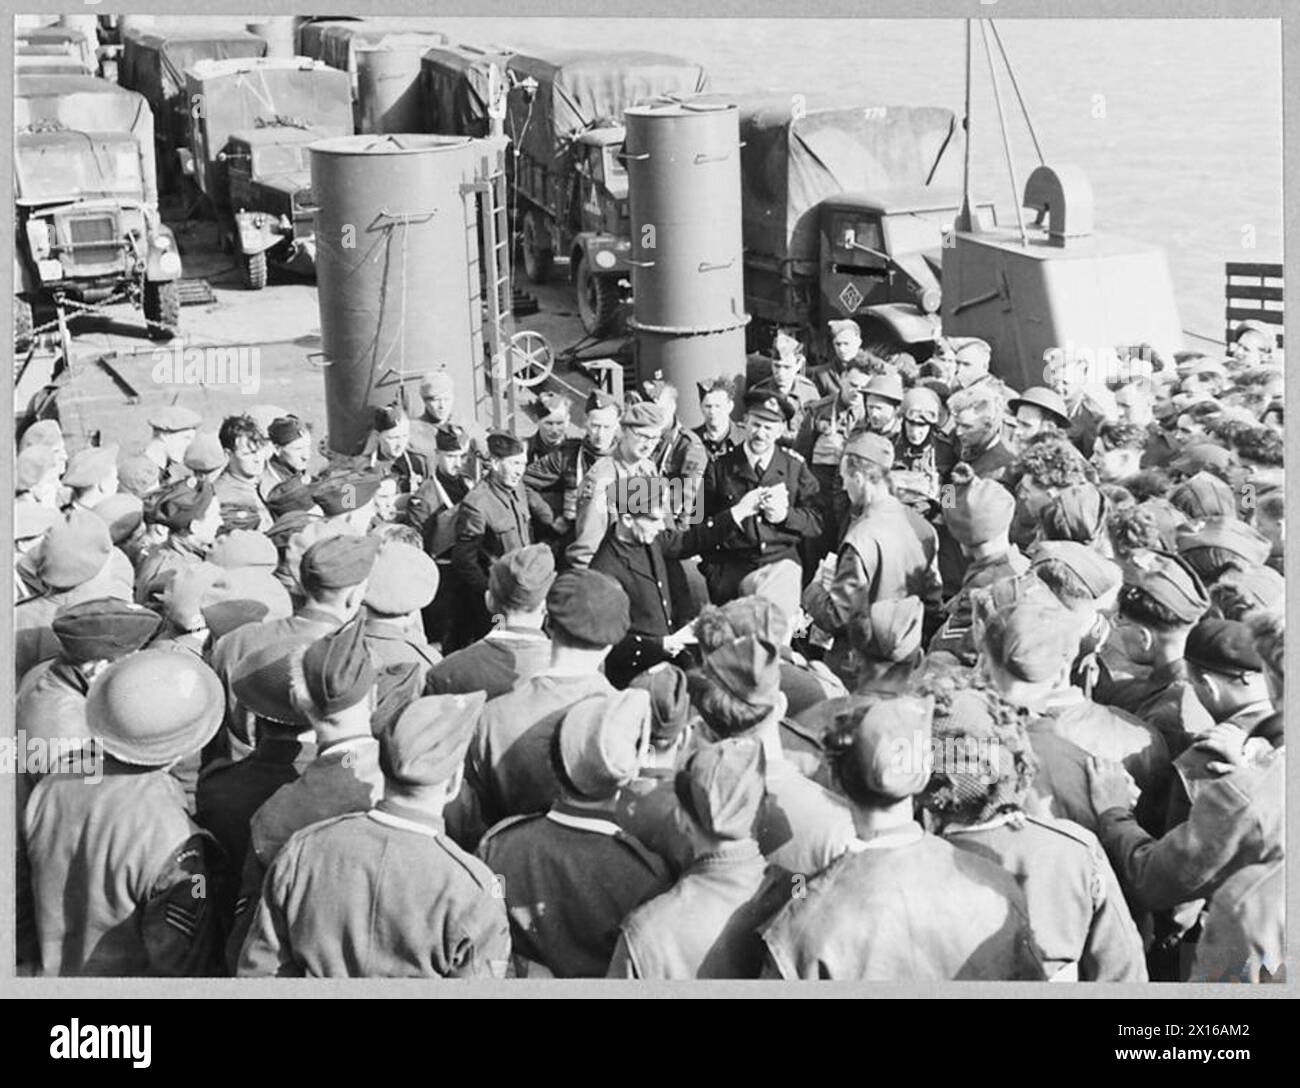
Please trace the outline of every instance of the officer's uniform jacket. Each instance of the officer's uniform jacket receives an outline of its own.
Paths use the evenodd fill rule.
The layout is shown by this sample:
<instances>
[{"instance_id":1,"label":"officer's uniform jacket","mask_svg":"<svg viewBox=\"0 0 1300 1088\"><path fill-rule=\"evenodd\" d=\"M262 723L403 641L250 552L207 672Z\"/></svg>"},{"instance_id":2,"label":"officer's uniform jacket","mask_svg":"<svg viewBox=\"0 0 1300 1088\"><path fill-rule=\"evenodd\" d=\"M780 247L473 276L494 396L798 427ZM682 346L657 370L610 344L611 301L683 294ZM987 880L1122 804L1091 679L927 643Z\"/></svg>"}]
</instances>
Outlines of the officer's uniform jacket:
<instances>
[{"instance_id":1,"label":"officer's uniform jacket","mask_svg":"<svg viewBox=\"0 0 1300 1088\"><path fill-rule=\"evenodd\" d=\"M673 511L676 517L691 520L691 512L694 508L705 470L711 460L702 443L694 432L683 427L675 420L664 433L651 457L658 475L667 479L683 480L683 501L680 508Z\"/></svg>"},{"instance_id":2,"label":"officer's uniform jacket","mask_svg":"<svg viewBox=\"0 0 1300 1088\"><path fill-rule=\"evenodd\" d=\"M806 417L811 407L825 395L812 380L802 375L797 375L789 392L782 393L774 378L770 376L754 384L751 390L773 393L788 399L795 408L795 412L787 426L785 435L778 439L781 444L792 446L796 444ZM834 390L838 394L838 383Z\"/></svg>"},{"instance_id":3,"label":"officer's uniform jacket","mask_svg":"<svg viewBox=\"0 0 1300 1088\"><path fill-rule=\"evenodd\" d=\"M557 802L546 812L502 821L484 836L477 853L494 873L501 877L509 915L512 946L523 976L531 972L530 964L538 964L556 978L605 977L624 918L638 906L667 890L673 882L666 861L622 830L609 816Z\"/></svg>"},{"instance_id":4,"label":"officer's uniform jacket","mask_svg":"<svg viewBox=\"0 0 1300 1088\"><path fill-rule=\"evenodd\" d=\"M974 644L972 594L974 590L986 588L1005 578L1020 576L1029 570L1030 560L1013 544L1008 551L973 561L967 566L959 591L945 606L947 617L928 645L929 652L943 651L952 654L964 665L974 665L977 649Z\"/></svg>"},{"instance_id":5,"label":"officer's uniform jacket","mask_svg":"<svg viewBox=\"0 0 1300 1088\"><path fill-rule=\"evenodd\" d=\"M166 771L133 769L106 758L103 779L92 783L79 774L53 774L40 781L27 804L24 821L41 952L41 971L47 976L176 976L209 974L214 966L216 920L211 901L224 875L219 848L186 814L183 790Z\"/></svg>"},{"instance_id":6,"label":"officer's uniform jacket","mask_svg":"<svg viewBox=\"0 0 1300 1088\"><path fill-rule=\"evenodd\" d=\"M488 827L509 816L545 811L559 795L559 784L552 769L550 752L553 737L565 714L575 703L591 695L611 695L615 689L598 671L582 675L558 674L544 670L521 682L514 690L485 704L466 755L464 786L460 794L446 809L447 828L455 841L472 850Z\"/></svg>"},{"instance_id":7,"label":"officer's uniform jacket","mask_svg":"<svg viewBox=\"0 0 1300 1088\"><path fill-rule=\"evenodd\" d=\"M459 506L473 485L473 481L464 476L448 476L435 468L411 494L406 511L406 521L420 532L425 551L444 567L448 554L455 541L456 518Z\"/></svg>"},{"instance_id":8,"label":"officer's uniform jacket","mask_svg":"<svg viewBox=\"0 0 1300 1088\"><path fill-rule=\"evenodd\" d=\"M1001 482L1007 470L1017 460L1016 455L1007 445L1000 434L995 434L994 438L974 457L968 460L964 457L974 474L978 477Z\"/></svg>"},{"instance_id":9,"label":"officer's uniform jacket","mask_svg":"<svg viewBox=\"0 0 1300 1088\"><path fill-rule=\"evenodd\" d=\"M368 615L364 622L363 635L366 648L376 669L381 669L394 665L410 663L431 667L441 661L441 656L421 638L414 635L408 625L389 619Z\"/></svg>"},{"instance_id":10,"label":"officer's uniform jacket","mask_svg":"<svg viewBox=\"0 0 1300 1088\"><path fill-rule=\"evenodd\" d=\"M347 814L311 825L291 837L272 865L238 965L239 976L356 977L505 977L511 951L504 902L494 891L493 875L483 864L451 843L439 822L386 799L368 812Z\"/></svg>"},{"instance_id":11,"label":"officer's uniform jacket","mask_svg":"<svg viewBox=\"0 0 1300 1088\"><path fill-rule=\"evenodd\" d=\"M257 511L259 515L258 532L265 532L273 523L273 519L265 503L265 495L276 482L273 478L268 478L265 474L256 481L238 477L232 474L228 465L213 480L213 488L218 502L223 508L234 506L247 508Z\"/></svg>"},{"instance_id":12,"label":"officer's uniform jacket","mask_svg":"<svg viewBox=\"0 0 1300 1088\"><path fill-rule=\"evenodd\" d=\"M1038 980L1045 976L1034 942L1024 895L1011 875L993 862L977 858L914 824L857 842L843 857L807 882L762 932L769 960L764 974L790 979L848 979L869 981Z\"/></svg>"},{"instance_id":13,"label":"officer's uniform jacket","mask_svg":"<svg viewBox=\"0 0 1300 1088\"><path fill-rule=\"evenodd\" d=\"M583 480L577 499L573 539L566 548L565 557L570 567L580 569L588 567L613 520L612 511L615 496L612 491L618 481L637 476L653 476L657 475L655 463L647 459L629 462L611 454L601 458L595 462Z\"/></svg>"},{"instance_id":14,"label":"officer's uniform jacket","mask_svg":"<svg viewBox=\"0 0 1300 1088\"><path fill-rule=\"evenodd\" d=\"M746 431L741 425L733 421L729 423L727 429L721 436L715 438L708 436L704 423L693 429L704 448L710 463L744 443L746 436Z\"/></svg>"},{"instance_id":15,"label":"officer's uniform jacket","mask_svg":"<svg viewBox=\"0 0 1300 1088\"><path fill-rule=\"evenodd\" d=\"M1280 857L1270 862L1247 866L1238 870L1220 885L1211 898L1203 923L1188 982L1231 982L1252 983L1285 981L1285 894L1286 888L1285 859Z\"/></svg>"},{"instance_id":16,"label":"officer's uniform jacket","mask_svg":"<svg viewBox=\"0 0 1300 1088\"><path fill-rule=\"evenodd\" d=\"M577 515L579 494L584 481L601 456L593 451L583 438L568 438L558 447L530 461L524 476L524 484L543 498L556 518L563 517L571 523Z\"/></svg>"},{"instance_id":17,"label":"officer's uniform jacket","mask_svg":"<svg viewBox=\"0 0 1300 1088\"><path fill-rule=\"evenodd\" d=\"M486 479L471 489L460 504L456 520L455 543L451 551L451 569L465 593L481 595L487 589L490 564L509 552L533 543L533 521L546 525L551 521L550 510L541 499L522 485L514 489L507 489L492 479Z\"/></svg>"},{"instance_id":18,"label":"officer's uniform jacket","mask_svg":"<svg viewBox=\"0 0 1300 1088\"><path fill-rule=\"evenodd\" d=\"M756 474L746 446L741 446L709 465L704 482L704 515L706 528L720 528L724 534L718 546L702 553L701 565L712 601L726 601L736 597L741 579L760 567L783 560L800 561L799 546L802 541L816 539L823 529L818 504L819 486L805 462L779 446L773 449L761 478ZM774 486L785 483L789 496L788 517L780 524L769 524L759 511L737 527L732 523L727 510L754 488Z\"/></svg>"},{"instance_id":19,"label":"officer's uniform jacket","mask_svg":"<svg viewBox=\"0 0 1300 1088\"><path fill-rule=\"evenodd\" d=\"M1108 684L1100 701L1131 713L1157 729L1165 739L1172 758L1177 758L1192 740L1185 727L1183 710L1187 696L1196 697L1190 685L1186 661L1179 659L1156 667L1144 678L1132 678Z\"/></svg>"},{"instance_id":20,"label":"officer's uniform jacket","mask_svg":"<svg viewBox=\"0 0 1300 1088\"><path fill-rule=\"evenodd\" d=\"M410 494L417 490L430 474L430 465L426 456L409 448L396 458L386 458L380 455L377 447L370 455L370 467L386 477L390 476L397 480L399 493Z\"/></svg>"},{"instance_id":21,"label":"officer's uniform jacket","mask_svg":"<svg viewBox=\"0 0 1300 1088\"><path fill-rule=\"evenodd\" d=\"M484 691L490 700L511 690L521 682L546 668L550 663L552 649L550 640L540 631L522 628L497 627L480 640L447 656L428 670L424 691L426 695L455 694Z\"/></svg>"},{"instance_id":22,"label":"officer's uniform jacket","mask_svg":"<svg viewBox=\"0 0 1300 1088\"><path fill-rule=\"evenodd\" d=\"M383 792L383 777L379 764L379 744L372 736L350 738L328 746L303 770L301 776L276 790L253 814L238 892L233 908L234 920L226 948L227 962L233 974L237 967L239 954L259 901L265 874L290 836L310 825L351 812L366 812L381 800Z\"/></svg>"},{"instance_id":23,"label":"officer's uniform jacket","mask_svg":"<svg viewBox=\"0 0 1300 1088\"><path fill-rule=\"evenodd\" d=\"M540 429L528 438L525 444L526 459L529 465L550 455L559 452L569 444L574 442L581 443L584 437L583 432L571 424L566 429L566 433L559 443L549 445L542 440Z\"/></svg>"},{"instance_id":24,"label":"officer's uniform jacket","mask_svg":"<svg viewBox=\"0 0 1300 1088\"><path fill-rule=\"evenodd\" d=\"M947 828L943 834L952 844L999 864L1015 878L1025 894L1030 922L1048 978L1056 981L1146 982L1147 974L1141 938L1125 902L1113 870L1094 834L1066 820L1006 813L980 825Z\"/></svg>"}]
</instances>

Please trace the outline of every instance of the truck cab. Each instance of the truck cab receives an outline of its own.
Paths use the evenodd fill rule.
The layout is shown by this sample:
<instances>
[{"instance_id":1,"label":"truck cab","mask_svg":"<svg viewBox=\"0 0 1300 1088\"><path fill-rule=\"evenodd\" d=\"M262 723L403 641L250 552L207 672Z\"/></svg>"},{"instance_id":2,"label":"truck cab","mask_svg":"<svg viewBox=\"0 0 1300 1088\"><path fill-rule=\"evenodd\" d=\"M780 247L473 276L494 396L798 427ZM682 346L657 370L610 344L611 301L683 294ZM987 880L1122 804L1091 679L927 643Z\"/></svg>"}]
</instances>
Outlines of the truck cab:
<instances>
[{"instance_id":1,"label":"truck cab","mask_svg":"<svg viewBox=\"0 0 1300 1088\"><path fill-rule=\"evenodd\" d=\"M819 292L816 320L822 330L831 319L853 318L862 327L864 343L869 350L886 355L906 350L921 358L928 356L939 333L942 257L961 204L961 194L923 191L879 196L851 192L824 200L819 209ZM979 222L989 229L997 224L992 203L980 203L973 210Z\"/></svg>"},{"instance_id":2,"label":"truck cab","mask_svg":"<svg viewBox=\"0 0 1300 1088\"><path fill-rule=\"evenodd\" d=\"M576 233L587 232L625 235L629 228L628 177L622 158L625 130L619 126L583 134L575 143L575 173L577 180L575 187L575 214L572 221Z\"/></svg>"},{"instance_id":3,"label":"truck cab","mask_svg":"<svg viewBox=\"0 0 1300 1088\"><path fill-rule=\"evenodd\" d=\"M229 205L234 214L233 245L241 260L246 286L256 290L266 285L268 259L278 265L308 272L314 268L315 252L314 216L316 207L312 192L308 146L326 134L311 128L275 125L234 133L220 156L226 167Z\"/></svg>"},{"instance_id":4,"label":"truck cab","mask_svg":"<svg viewBox=\"0 0 1300 1088\"><path fill-rule=\"evenodd\" d=\"M124 297L143 305L151 339L170 339L178 325L181 264L173 235L147 200L140 145L130 134L114 132L80 132L49 125L15 135L15 185L16 207L15 293L20 337L24 320L30 329L32 306L43 301L97 303Z\"/></svg>"}]
</instances>

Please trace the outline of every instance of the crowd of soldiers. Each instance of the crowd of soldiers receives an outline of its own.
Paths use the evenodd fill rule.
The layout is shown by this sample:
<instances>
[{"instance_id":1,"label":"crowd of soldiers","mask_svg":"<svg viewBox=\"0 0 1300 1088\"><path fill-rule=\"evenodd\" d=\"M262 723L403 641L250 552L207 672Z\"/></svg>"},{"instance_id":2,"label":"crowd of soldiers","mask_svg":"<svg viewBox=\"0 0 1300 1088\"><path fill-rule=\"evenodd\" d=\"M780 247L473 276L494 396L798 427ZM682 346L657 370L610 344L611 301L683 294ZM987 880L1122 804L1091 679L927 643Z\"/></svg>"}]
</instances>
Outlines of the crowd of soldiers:
<instances>
[{"instance_id":1,"label":"crowd of soldiers","mask_svg":"<svg viewBox=\"0 0 1300 1088\"><path fill-rule=\"evenodd\" d=\"M831 323L824 359L783 333L746 384L720 379L699 387L703 425L683 427L676 388L658 379L622 396L542 394L530 407L534 433L489 432L459 412L447 373L430 372L412 402L378 409L362 455L325 461L308 422L268 405L211 424L180 404L153 411L147 445L68 450L57 421L31 423L18 440L15 539L20 973L49 975L965 979L1269 981L1283 976L1283 416L1281 355L1270 327L1250 322L1214 354L1123 352L1108 375L1053 352L1038 387L1010 390L984 341L941 339L928 360L872 354L852 321Z\"/></svg>"}]
</instances>

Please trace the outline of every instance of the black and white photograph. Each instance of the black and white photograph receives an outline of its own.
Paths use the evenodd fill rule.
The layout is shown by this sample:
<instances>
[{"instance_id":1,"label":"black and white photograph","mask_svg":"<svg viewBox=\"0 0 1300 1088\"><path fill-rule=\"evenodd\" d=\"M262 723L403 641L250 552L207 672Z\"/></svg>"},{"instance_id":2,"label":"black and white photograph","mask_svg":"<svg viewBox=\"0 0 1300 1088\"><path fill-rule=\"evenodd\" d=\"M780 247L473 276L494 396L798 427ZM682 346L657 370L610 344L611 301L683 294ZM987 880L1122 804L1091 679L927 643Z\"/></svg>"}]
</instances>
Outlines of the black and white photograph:
<instances>
[{"instance_id":1,"label":"black and white photograph","mask_svg":"<svg viewBox=\"0 0 1300 1088\"><path fill-rule=\"evenodd\" d=\"M662 983L764 980L772 994L996 983L1020 997L1125 982L1125 996L1240 995L1287 990L1285 820L1284 17L1229 10L1095 15L989 0L930 12L634 10L391 7L344 15L117 12L91 0L71 14L13 14L13 713L0 756L13 795L9 988L50 980L189 980L212 997L264 994L270 980L404 980L473 980L491 994L652 995ZM1247 1060L1250 1039L1186 1039L1186 1035L1115 1042ZM49 1056L81 1057L76 1021ZM166 997L158 981L121 993Z\"/></svg>"}]
</instances>

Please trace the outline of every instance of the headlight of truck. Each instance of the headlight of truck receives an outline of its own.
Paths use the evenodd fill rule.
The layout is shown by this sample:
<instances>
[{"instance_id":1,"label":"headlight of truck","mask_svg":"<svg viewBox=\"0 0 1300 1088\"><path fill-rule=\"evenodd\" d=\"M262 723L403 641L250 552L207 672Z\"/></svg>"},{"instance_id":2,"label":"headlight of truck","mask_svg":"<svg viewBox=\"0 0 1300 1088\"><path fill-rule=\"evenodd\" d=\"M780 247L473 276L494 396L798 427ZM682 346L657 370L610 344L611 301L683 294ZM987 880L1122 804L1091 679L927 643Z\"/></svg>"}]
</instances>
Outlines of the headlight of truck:
<instances>
[{"instance_id":1,"label":"headlight of truck","mask_svg":"<svg viewBox=\"0 0 1300 1088\"><path fill-rule=\"evenodd\" d=\"M921 293L920 303L922 310L928 314L936 313L940 309L942 298L941 291L937 288L932 287L925 290Z\"/></svg>"},{"instance_id":2,"label":"headlight of truck","mask_svg":"<svg viewBox=\"0 0 1300 1088\"><path fill-rule=\"evenodd\" d=\"M613 253L607 250L601 250L596 253L593 258L595 265L599 268L608 270L614 267L617 263L617 259Z\"/></svg>"},{"instance_id":3,"label":"headlight of truck","mask_svg":"<svg viewBox=\"0 0 1300 1088\"><path fill-rule=\"evenodd\" d=\"M30 219L26 224L26 230L29 246L34 259L39 260L47 256L50 250L50 240L49 225L44 219Z\"/></svg>"},{"instance_id":4,"label":"headlight of truck","mask_svg":"<svg viewBox=\"0 0 1300 1088\"><path fill-rule=\"evenodd\" d=\"M161 272L167 275L180 274L182 265L181 260L178 254L170 250L163 253L159 259L159 268Z\"/></svg>"},{"instance_id":5,"label":"headlight of truck","mask_svg":"<svg viewBox=\"0 0 1300 1088\"><path fill-rule=\"evenodd\" d=\"M171 247L171 239L165 235L159 235L153 239L153 243L156 248L161 251L168 251Z\"/></svg>"}]
</instances>

